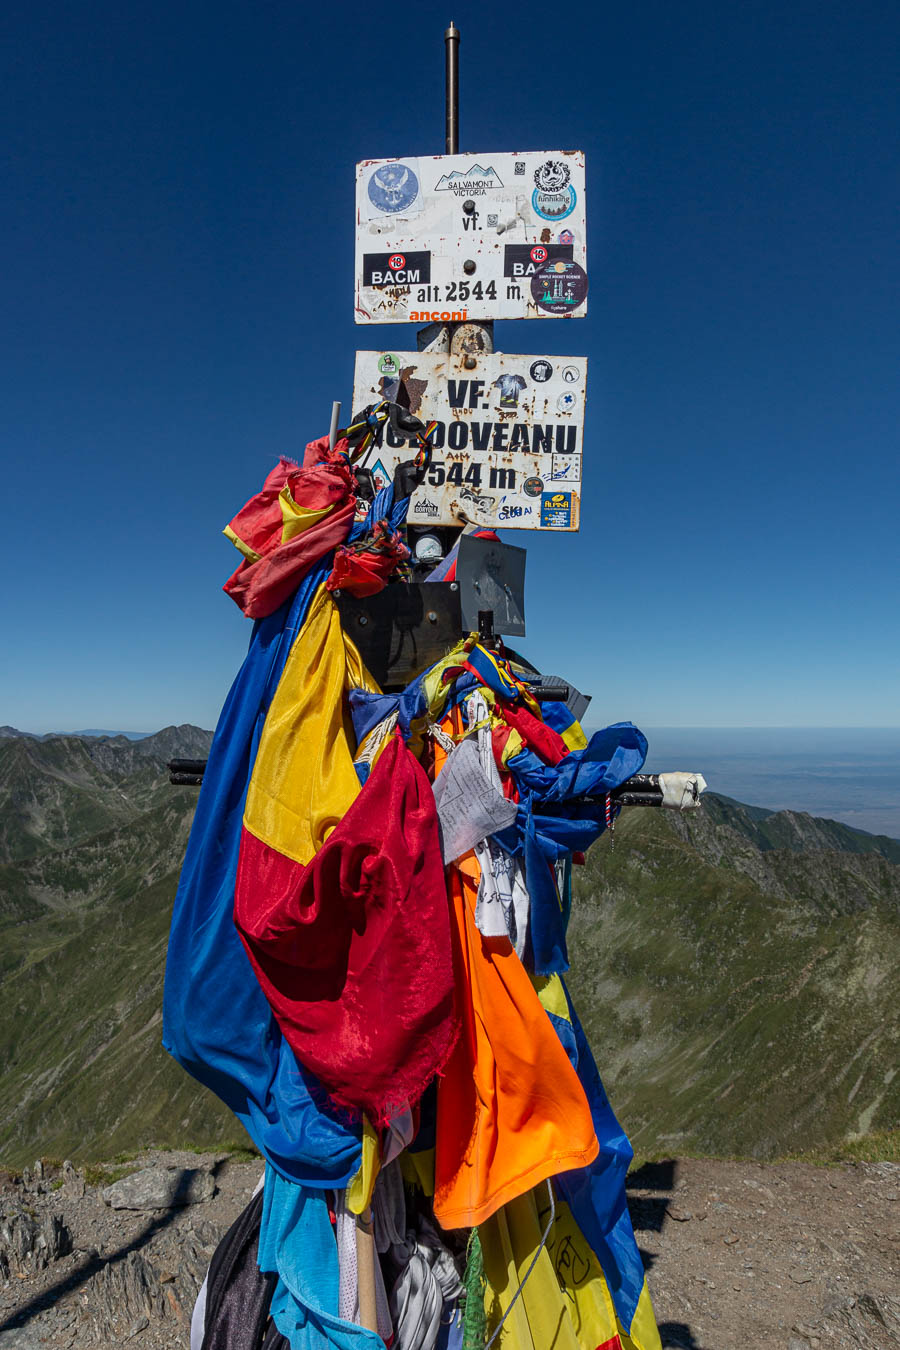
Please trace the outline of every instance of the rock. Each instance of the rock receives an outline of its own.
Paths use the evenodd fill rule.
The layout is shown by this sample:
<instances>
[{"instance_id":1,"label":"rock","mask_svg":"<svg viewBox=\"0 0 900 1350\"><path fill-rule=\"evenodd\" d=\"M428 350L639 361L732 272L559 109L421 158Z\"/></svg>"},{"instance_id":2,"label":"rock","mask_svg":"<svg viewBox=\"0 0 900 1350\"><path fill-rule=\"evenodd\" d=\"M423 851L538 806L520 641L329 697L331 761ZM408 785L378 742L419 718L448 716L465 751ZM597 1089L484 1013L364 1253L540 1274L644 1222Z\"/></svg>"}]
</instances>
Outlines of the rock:
<instances>
[{"instance_id":1,"label":"rock","mask_svg":"<svg viewBox=\"0 0 900 1350\"><path fill-rule=\"evenodd\" d=\"M723 1242L727 1245L732 1245L739 1242L740 1238L738 1234L731 1232L724 1236Z\"/></svg>"},{"instance_id":2,"label":"rock","mask_svg":"<svg viewBox=\"0 0 900 1350\"><path fill-rule=\"evenodd\" d=\"M677 1222L687 1222L693 1218L692 1212L686 1209L683 1209L676 1205L671 1205L666 1208L667 1215Z\"/></svg>"},{"instance_id":3,"label":"rock","mask_svg":"<svg viewBox=\"0 0 900 1350\"><path fill-rule=\"evenodd\" d=\"M87 1304L94 1331L99 1339L114 1342L123 1340L138 1333L135 1329L140 1321L146 1328L150 1318L158 1319L165 1315L165 1306L153 1268L138 1252L130 1251L123 1259L109 1262L86 1285L88 1295Z\"/></svg>"},{"instance_id":4,"label":"rock","mask_svg":"<svg viewBox=\"0 0 900 1350\"><path fill-rule=\"evenodd\" d=\"M813 1276L807 1272L799 1269L792 1269L789 1274L790 1279L797 1284L803 1284L812 1282Z\"/></svg>"},{"instance_id":5,"label":"rock","mask_svg":"<svg viewBox=\"0 0 900 1350\"><path fill-rule=\"evenodd\" d=\"M106 1204L115 1209L163 1209L206 1202L216 1196L216 1184L209 1170L202 1168L191 1169L151 1167L137 1172L114 1183L102 1191L102 1197Z\"/></svg>"},{"instance_id":6,"label":"rock","mask_svg":"<svg viewBox=\"0 0 900 1350\"><path fill-rule=\"evenodd\" d=\"M41 1329L31 1324L26 1324L25 1326L7 1328L0 1331L0 1350L46 1350Z\"/></svg>"},{"instance_id":7,"label":"rock","mask_svg":"<svg viewBox=\"0 0 900 1350\"><path fill-rule=\"evenodd\" d=\"M85 1193L85 1183L83 1175L76 1170L70 1160L64 1160L63 1165L63 1190L68 1199L81 1199Z\"/></svg>"},{"instance_id":8,"label":"rock","mask_svg":"<svg viewBox=\"0 0 900 1350\"><path fill-rule=\"evenodd\" d=\"M34 1274L72 1250L71 1236L60 1214L46 1213L39 1222L33 1214L20 1210L4 1217L0 1223L0 1277L7 1280L14 1276L23 1277Z\"/></svg>"}]
</instances>

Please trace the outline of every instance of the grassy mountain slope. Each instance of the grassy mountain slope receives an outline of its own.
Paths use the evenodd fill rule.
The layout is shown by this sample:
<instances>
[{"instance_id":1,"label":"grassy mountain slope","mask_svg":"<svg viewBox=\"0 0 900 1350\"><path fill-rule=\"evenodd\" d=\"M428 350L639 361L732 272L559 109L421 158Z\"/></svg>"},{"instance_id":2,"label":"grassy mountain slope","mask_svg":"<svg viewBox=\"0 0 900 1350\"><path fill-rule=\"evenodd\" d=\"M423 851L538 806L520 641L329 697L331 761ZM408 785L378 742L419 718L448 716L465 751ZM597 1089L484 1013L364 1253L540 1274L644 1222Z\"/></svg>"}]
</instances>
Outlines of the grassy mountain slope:
<instances>
[{"instance_id":1,"label":"grassy mountain slope","mask_svg":"<svg viewBox=\"0 0 900 1350\"><path fill-rule=\"evenodd\" d=\"M614 850L604 837L592 851L578 882L570 935L571 989L600 1064L613 1103L637 1147L770 1157L837 1142L845 1137L896 1124L900 1116L900 1077L895 1073L900 1016L895 991L900 913L900 868L848 827L786 811L765 816L711 796L697 815L626 809L616 826Z\"/></svg>"},{"instance_id":2,"label":"grassy mountain slope","mask_svg":"<svg viewBox=\"0 0 900 1350\"><path fill-rule=\"evenodd\" d=\"M136 743L124 737L101 739L54 735L41 740L21 735L0 737L0 863L32 857L44 850L67 847L106 829L133 820L140 811L164 799L169 789L162 768L171 756L206 757L212 735L194 727L171 727Z\"/></svg>"},{"instance_id":3,"label":"grassy mountain slope","mask_svg":"<svg viewBox=\"0 0 900 1350\"><path fill-rule=\"evenodd\" d=\"M895 843L790 811L773 813L710 796L698 815L627 809L617 823L615 849L602 839L579 873L571 928L572 990L616 1109L639 1148L770 1155L809 1149L895 1123L900 1113L900 1079L893 1076L898 1017L891 986L900 927L900 876ZM20 1166L42 1152L87 1160L147 1145L221 1144L241 1135L232 1115L166 1056L160 1047L162 979L171 906L196 794L169 786L164 764L171 756L205 757L210 733L173 727L146 740L0 737L0 940L0 1160Z\"/></svg>"},{"instance_id":4,"label":"grassy mountain slope","mask_svg":"<svg viewBox=\"0 0 900 1350\"><path fill-rule=\"evenodd\" d=\"M0 809L0 837L15 840L25 814L31 825L27 850L12 848L19 862L0 864L0 1157L14 1164L28 1162L36 1152L91 1158L157 1141L229 1140L242 1133L231 1115L210 1094L197 1087L160 1048L162 983L171 906L197 793L168 785L164 764L171 755L202 756L208 751L209 734L194 728L174 728L137 744L118 737L98 745L70 737L24 741L28 754L15 753L16 741L3 738L0 756L14 791Z\"/></svg>"}]
</instances>

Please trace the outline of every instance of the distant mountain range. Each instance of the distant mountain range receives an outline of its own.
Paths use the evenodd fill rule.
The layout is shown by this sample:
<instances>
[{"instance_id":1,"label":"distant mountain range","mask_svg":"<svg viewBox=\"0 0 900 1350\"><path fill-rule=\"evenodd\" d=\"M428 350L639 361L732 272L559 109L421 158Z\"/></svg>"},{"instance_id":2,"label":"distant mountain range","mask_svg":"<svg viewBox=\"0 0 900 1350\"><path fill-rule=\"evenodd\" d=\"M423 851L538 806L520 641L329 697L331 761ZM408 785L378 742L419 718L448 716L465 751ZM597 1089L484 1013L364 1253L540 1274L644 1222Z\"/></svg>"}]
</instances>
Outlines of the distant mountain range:
<instances>
[{"instance_id":1,"label":"distant mountain range","mask_svg":"<svg viewBox=\"0 0 900 1350\"><path fill-rule=\"evenodd\" d=\"M80 738L117 738L122 737L129 740L142 740L153 734L144 732L131 732L97 729L89 729L67 732L52 732L41 734L28 732L9 726L0 726L0 738L25 738L43 741L61 736L70 736Z\"/></svg>"},{"instance_id":2,"label":"distant mountain range","mask_svg":"<svg viewBox=\"0 0 900 1350\"><path fill-rule=\"evenodd\" d=\"M900 1075L895 1075L898 1014L894 957L900 926L900 843L795 812L770 812L710 795L696 816L628 807L615 826L613 849L604 836L578 870L570 933L573 996L588 1030L614 1107L639 1148L775 1157L895 1123L900 1111ZM206 758L212 733L183 725L142 738L8 734L0 738L0 1161L21 1166L42 1153L91 1160L144 1145L222 1144L241 1135L231 1114L176 1066L160 1049L162 978L172 902L197 791L169 786L165 765L171 757Z\"/></svg>"}]
</instances>

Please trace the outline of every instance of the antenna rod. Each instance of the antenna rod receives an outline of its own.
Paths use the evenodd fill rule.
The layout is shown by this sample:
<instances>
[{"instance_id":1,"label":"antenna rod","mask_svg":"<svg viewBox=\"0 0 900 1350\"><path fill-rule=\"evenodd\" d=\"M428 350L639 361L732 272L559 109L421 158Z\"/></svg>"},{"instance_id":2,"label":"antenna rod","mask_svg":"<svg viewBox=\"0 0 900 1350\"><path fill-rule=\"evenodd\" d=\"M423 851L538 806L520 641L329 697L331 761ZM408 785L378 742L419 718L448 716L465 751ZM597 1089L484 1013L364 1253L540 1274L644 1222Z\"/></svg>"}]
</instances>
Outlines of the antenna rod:
<instances>
[{"instance_id":1,"label":"antenna rod","mask_svg":"<svg viewBox=\"0 0 900 1350\"><path fill-rule=\"evenodd\" d=\"M458 153L459 86L459 70L458 63L460 36L459 31L451 20L450 26L445 30L446 74L446 124L445 151L449 154Z\"/></svg>"}]
</instances>

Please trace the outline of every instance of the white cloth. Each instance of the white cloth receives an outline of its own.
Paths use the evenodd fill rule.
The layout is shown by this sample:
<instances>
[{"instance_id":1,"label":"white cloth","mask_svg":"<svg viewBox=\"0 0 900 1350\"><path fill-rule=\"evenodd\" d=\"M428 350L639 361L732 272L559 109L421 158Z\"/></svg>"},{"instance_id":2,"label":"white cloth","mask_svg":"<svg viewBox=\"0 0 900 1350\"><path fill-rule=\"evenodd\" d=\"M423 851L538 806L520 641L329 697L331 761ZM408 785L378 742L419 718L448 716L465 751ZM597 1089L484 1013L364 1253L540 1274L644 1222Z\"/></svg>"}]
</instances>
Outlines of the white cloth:
<instances>
[{"instance_id":1,"label":"white cloth","mask_svg":"<svg viewBox=\"0 0 900 1350\"><path fill-rule=\"evenodd\" d=\"M475 917L476 925L484 937L509 937L521 959L524 954L530 904L522 860L509 854L489 836L475 846L475 854L481 870ZM502 794L502 783L493 752L489 708L481 692L476 690L468 699L466 705L470 726L474 726L482 772L495 789Z\"/></svg>"},{"instance_id":2,"label":"white cloth","mask_svg":"<svg viewBox=\"0 0 900 1350\"><path fill-rule=\"evenodd\" d=\"M416 1218L417 1230L407 1229L405 1242L393 1244L391 1252L394 1262L403 1266L391 1290L390 1301L396 1336L392 1350L432 1350L442 1321L455 1316L458 1301L463 1289L453 1258L444 1245L436 1229L423 1214Z\"/></svg>"},{"instance_id":3,"label":"white cloth","mask_svg":"<svg viewBox=\"0 0 900 1350\"><path fill-rule=\"evenodd\" d=\"M663 806L678 809L694 809L700 806L700 794L705 790L707 785L703 776L697 773L679 772L670 772L658 774L659 783L663 796Z\"/></svg>"},{"instance_id":4,"label":"white cloth","mask_svg":"<svg viewBox=\"0 0 900 1350\"><path fill-rule=\"evenodd\" d=\"M190 1330L190 1350L202 1350L202 1344L205 1333L205 1322L208 1286L208 1269L193 1307ZM264 1183L265 1173L262 1174L251 1196L251 1201L263 1187Z\"/></svg>"},{"instance_id":5,"label":"white cloth","mask_svg":"<svg viewBox=\"0 0 900 1350\"><path fill-rule=\"evenodd\" d=\"M192 1314L190 1332L190 1350L201 1350L205 1331L205 1320L208 1285L208 1271L197 1297Z\"/></svg>"},{"instance_id":6,"label":"white cloth","mask_svg":"<svg viewBox=\"0 0 900 1350\"><path fill-rule=\"evenodd\" d=\"M359 765L366 764L371 769L376 754L386 739L393 731L397 724L399 713L395 712L385 718L372 729L364 738L361 751L359 747L353 763Z\"/></svg>"},{"instance_id":7,"label":"white cloth","mask_svg":"<svg viewBox=\"0 0 900 1350\"><path fill-rule=\"evenodd\" d=\"M395 1112L388 1122L388 1133L384 1145L382 1167L386 1166L404 1150L412 1141L415 1131L415 1127L412 1112L407 1101L404 1106Z\"/></svg>"},{"instance_id":8,"label":"white cloth","mask_svg":"<svg viewBox=\"0 0 900 1350\"><path fill-rule=\"evenodd\" d=\"M359 1324L360 1314L356 1235L357 1216L347 1208L345 1191L337 1191L335 1196L336 1235L339 1267L339 1296L338 1315L344 1320ZM390 1309L380 1263L376 1256L374 1267L377 1329L384 1342L390 1341L393 1332Z\"/></svg>"}]
</instances>

